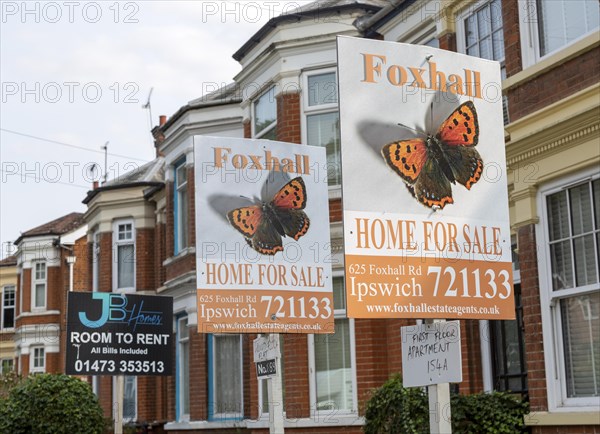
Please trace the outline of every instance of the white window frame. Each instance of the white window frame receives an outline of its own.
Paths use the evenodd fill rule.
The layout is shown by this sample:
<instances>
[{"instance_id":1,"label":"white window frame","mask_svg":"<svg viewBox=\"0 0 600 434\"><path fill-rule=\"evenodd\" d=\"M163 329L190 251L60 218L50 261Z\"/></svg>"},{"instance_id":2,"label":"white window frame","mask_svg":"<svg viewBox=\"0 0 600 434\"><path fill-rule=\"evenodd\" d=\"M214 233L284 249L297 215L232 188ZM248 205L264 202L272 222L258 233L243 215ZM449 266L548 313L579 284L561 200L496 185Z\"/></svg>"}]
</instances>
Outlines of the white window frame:
<instances>
[{"instance_id":1,"label":"white window frame","mask_svg":"<svg viewBox=\"0 0 600 434\"><path fill-rule=\"evenodd\" d=\"M560 309L560 299L596 292L600 290L599 284L554 291L552 284L551 258L549 245L546 198L553 194L585 182L590 182L599 178L596 170L589 170L545 185L538 191L537 200L537 207L541 216L540 223L536 225L536 239L542 248L538 250L538 267L544 352L548 401L549 411L563 412L572 411L579 411L584 412L591 411L598 412L600 408L600 397L567 398L564 356Z\"/></svg>"},{"instance_id":2,"label":"white window frame","mask_svg":"<svg viewBox=\"0 0 600 434\"><path fill-rule=\"evenodd\" d=\"M132 417L125 418L123 413L123 421L125 423L133 422L137 421L138 415L139 400L138 391L138 377L134 376L129 376L134 379L135 389L135 415ZM118 400L117 391L117 378L115 375L113 378L113 417L115 412L117 408L116 404ZM123 393L125 396L125 384L127 376L123 376ZM125 401L123 395L123 406ZM123 411L125 411L123 407Z\"/></svg>"},{"instance_id":3,"label":"white window frame","mask_svg":"<svg viewBox=\"0 0 600 434\"><path fill-rule=\"evenodd\" d=\"M333 73L335 76L337 86L337 67L325 67L323 68L307 70L302 73L302 84L304 91L302 93L302 105L301 128L301 139L303 144L308 144L308 116L313 115L325 114L337 112L339 117L339 89L337 89L337 101L334 103L329 103L312 106L309 105L309 97L310 91L308 83L309 77ZM329 186L330 198L341 197L341 166L337 169L340 177L340 183ZM327 173L325 173L324 180L328 181ZM340 133L340 155L341 153L341 131ZM340 159L341 162L341 154Z\"/></svg>"},{"instance_id":4,"label":"white window frame","mask_svg":"<svg viewBox=\"0 0 600 434\"><path fill-rule=\"evenodd\" d=\"M99 289L99 271L100 249L100 245L99 243L100 239L100 235L98 230L92 233L92 291L96 293Z\"/></svg>"},{"instance_id":5,"label":"white window frame","mask_svg":"<svg viewBox=\"0 0 600 434\"><path fill-rule=\"evenodd\" d=\"M349 411L345 409L317 410L317 389L316 378L315 341L315 334L308 334L308 353L309 375L309 398L311 418L315 420L329 416L339 416L350 415L354 417L358 415L357 371L356 366L356 350L355 327L354 318L347 318L347 305L342 309L334 309L334 319L348 319L349 324L350 342L350 352L352 371L352 407ZM333 271L333 278L342 278L343 271Z\"/></svg>"},{"instance_id":6,"label":"white window frame","mask_svg":"<svg viewBox=\"0 0 600 434\"><path fill-rule=\"evenodd\" d=\"M243 346L242 334L232 335L238 337L240 361L239 365L240 373L240 399L241 407L239 413L216 413L216 405L215 392L217 391L215 373L216 362L215 339L221 336L233 336L230 334L212 334L211 339L212 339L211 346L212 360L209 361L212 370L209 380L211 383L212 396L208 397L209 402L212 402L212 409L213 413L210 413L211 409L209 409L209 420L217 422L221 421L234 420L238 421L244 418L244 375L243 371L244 367Z\"/></svg>"},{"instance_id":7,"label":"white window frame","mask_svg":"<svg viewBox=\"0 0 600 434\"><path fill-rule=\"evenodd\" d=\"M44 373L46 370L46 352L45 348L42 344L41 346L30 346L30 364L29 373L31 374L40 373ZM42 366L36 366L36 361L40 356L35 354L40 351L42 352Z\"/></svg>"},{"instance_id":8,"label":"white window frame","mask_svg":"<svg viewBox=\"0 0 600 434\"><path fill-rule=\"evenodd\" d=\"M136 231L135 224L133 219L121 219L113 221L113 230L112 234L113 244L113 265L112 269L113 285L113 291L123 293L130 293L135 292L136 284L137 265L136 262ZM120 288L118 286L118 274L119 270L118 253L118 247L124 245L133 245L133 286ZM131 239L123 240L118 240L118 231L120 225L125 225L127 224L131 224Z\"/></svg>"},{"instance_id":9,"label":"white window frame","mask_svg":"<svg viewBox=\"0 0 600 434\"><path fill-rule=\"evenodd\" d=\"M251 110L252 114L251 129L252 137L257 139L264 136L277 127L278 122L277 115L277 99L276 86L277 85L273 84L269 86L255 98L252 99ZM257 133L255 124L256 122L256 105L261 98L266 96L266 95L273 90L273 97L276 110L276 116L275 121L270 124L266 127Z\"/></svg>"},{"instance_id":10,"label":"white window frame","mask_svg":"<svg viewBox=\"0 0 600 434\"><path fill-rule=\"evenodd\" d=\"M182 384L187 384L187 392L188 406L191 405L191 396L189 387L190 379L184 377L183 366L181 355L181 348L183 344L187 344L188 348L188 374L189 376L190 360L189 358L190 354L190 338L189 334L190 330L188 326L188 315L176 317L177 325L177 380L178 384L177 397L177 412L178 410L177 419L179 421L190 421L190 413L184 413L182 405L185 390L183 389ZM184 326L188 331L187 337L181 338L181 331Z\"/></svg>"},{"instance_id":11,"label":"white window frame","mask_svg":"<svg viewBox=\"0 0 600 434\"><path fill-rule=\"evenodd\" d=\"M174 254L176 255L184 251L190 246L189 231L189 212L190 208L188 176L187 171L187 159L186 156L176 161L173 166L173 179L174 205L175 203L174 212L174 240L175 244L174 249ZM187 225L182 225L182 217L180 197L184 195L187 201ZM180 170L185 172L185 182L178 186L179 178L179 172ZM181 242L185 239L185 245Z\"/></svg>"},{"instance_id":12,"label":"white window frame","mask_svg":"<svg viewBox=\"0 0 600 434\"><path fill-rule=\"evenodd\" d=\"M0 359L0 374L4 374L8 372L14 371L14 359L12 358L3 358L5 359ZM10 370L5 371L4 368L4 363L6 362L10 362Z\"/></svg>"},{"instance_id":13,"label":"white window frame","mask_svg":"<svg viewBox=\"0 0 600 434\"><path fill-rule=\"evenodd\" d=\"M523 69L532 66L538 62L564 50L570 46L584 39L598 30L597 28L571 41L557 49L542 56L540 52L539 29L539 25L536 0L518 0L518 5L520 29L520 37Z\"/></svg>"},{"instance_id":14,"label":"white window frame","mask_svg":"<svg viewBox=\"0 0 600 434\"><path fill-rule=\"evenodd\" d=\"M15 285L5 285L2 289L1 297L0 304L1 302L0 329L3 330L14 330L14 324L16 320L16 289ZM13 309L13 327L4 328L5 311L7 307ZM13 306L5 306L5 295L7 291L13 291Z\"/></svg>"},{"instance_id":15,"label":"white window frame","mask_svg":"<svg viewBox=\"0 0 600 434\"><path fill-rule=\"evenodd\" d=\"M31 311L39 311L46 310L47 306L48 284L47 285L48 275L48 264L44 261L36 261L32 262L31 275ZM36 305L36 285L41 285L42 283L44 286L44 303L41 307ZM38 278L37 276L37 265L44 265L44 278Z\"/></svg>"}]
</instances>

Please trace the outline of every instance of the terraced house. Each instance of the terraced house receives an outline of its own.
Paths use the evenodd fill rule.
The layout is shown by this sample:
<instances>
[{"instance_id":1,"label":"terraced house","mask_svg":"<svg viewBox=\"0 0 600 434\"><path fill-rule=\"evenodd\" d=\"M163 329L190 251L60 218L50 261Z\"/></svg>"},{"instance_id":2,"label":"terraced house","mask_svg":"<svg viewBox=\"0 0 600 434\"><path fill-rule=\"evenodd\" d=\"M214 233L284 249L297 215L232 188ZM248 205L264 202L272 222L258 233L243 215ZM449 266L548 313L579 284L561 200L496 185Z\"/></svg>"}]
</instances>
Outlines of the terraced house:
<instances>
[{"instance_id":1,"label":"terraced house","mask_svg":"<svg viewBox=\"0 0 600 434\"><path fill-rule=\"evenodd\" d=\"M246 433L267 433L270 410L264 383L256 380L251 346L255 335L209 334L197 332L195 265L195 189L202 185L194 179L193 143L197 135L272 139L327 148L332 251L334 262L335 335L283 335L283 353L286 429L299 433L360 433L363 422L363 408L371 390L402 369L400 326L414 324L414 320L349 319L346 315L343 279L340 176L340 143L336 69L336 36L344 35L425 45L498 61L502 66L508 185L514 253L516 321L461 320L463 382L454 386L461 394L506 389L526 396L532 409L526 420L533 433L600 433L600 172L600 62L599 4L597 0L497 0L477 1L327 0L307 4L300 9L269 20L233 56L243 67L231 84L187 103L153 129L157 159L137 170L90 191L84 201L89 208L83 216L68 216L44 229L25 232L17 241L16 365L21 372L64 370L60 362L61 326L69 266L74 267L75 290L117 291L167 295L174 297L175 375L167 378L131 377L126 380L126 419L160 426L172 433L217 432L233 428ZM91 379L107 415L112 415L113 383L111 376ZM26 257L33 242L50 242L54 259ZM35 325L43 324L52 336L55 342L35 340Z\"/></svg>"}]
</instances>

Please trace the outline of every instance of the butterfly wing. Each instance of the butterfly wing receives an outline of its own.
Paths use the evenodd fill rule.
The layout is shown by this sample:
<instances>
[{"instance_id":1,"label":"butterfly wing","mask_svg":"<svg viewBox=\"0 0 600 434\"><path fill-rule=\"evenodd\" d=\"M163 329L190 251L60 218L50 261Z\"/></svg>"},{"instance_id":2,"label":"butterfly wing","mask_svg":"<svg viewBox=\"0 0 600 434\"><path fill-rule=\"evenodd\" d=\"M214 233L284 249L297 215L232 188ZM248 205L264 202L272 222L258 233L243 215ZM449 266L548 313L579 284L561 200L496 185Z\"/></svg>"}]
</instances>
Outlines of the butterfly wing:
<instances>
[{"instance_id":1,"label":"butterfly wing","mask_svg":"<svg viewBox=\"0 0 600 434\"><path fill-rule=\"evenodd\" d=\"M306 187L302 177L296 177L283 186L275 195L271 201L271 205L277 208L284 209L295 209L300 210L305 208L307 199Z\"/></svg>"},{"instance_id":2,"label":"butterfly wing","mask_svg":"<svg viewBox=\"0 0 600 434\"><path fill-rule=\"evenodd\" d=\"M450 182L443 173L434 159L428 159L425 163L414 185L408 186L409 190L418 201L424 205L431 208L438 208L443 209L446 204L450 204L454 202L452 196L451 186Z\"/></svg>"},{"instance_id":3,"label":"butterfly wing","mask_svg":"<svg viewBox=\"0 0 600 434\"><path fill-rule=\"evenodd\" d=\"M268 215L263 211L261 206L250 206L232 210L227 215L230 224L243 235L250 246L260 253L269 255L273 255L279 251L283 250L281 235L277 231L275 227L271 222Z\"/></svg>"},{"instance_id":4,"label":"butterfly wing","mask_svg":"<svg viewBox=\"0 0 600 434\"><path fill-rule=\"evenodd\" d=\"M310 220L304 211L300 210L290 209L274 208L273 211L285 234L297 241L301 236L305 235L309 228L310 224Z\"/></svg>"},{"instance_id":5,"label":"butterfly wing","mask_svg":"<svg viewBox=\"0 0 600 434\"><path fill-rule=\"evenodd\" d=\"M310 225L310 220L304 211L301 211L305 208L307 201L307 196L306 187L302 177L298 177L291 180L276 193L270 204L270 209L283 230L284 234L297 240L307 232Z\"/></svg>"},{"instance_id":6,"label":"butterfly wing","mask_svg":"<svg viewBox=\"0 0 600 434\"><path fill-rule=\"evenodd\" d=\"M264 215L260 206L250 206L235 209L229 212L227 215L228 220L232 226L242 234L245 238L252 238L258 230L259 225L263 219Z\"/></svg>"},{"instance_id":7,"label":"butterfly wing","mask_svg":"<svg viewBox=\"0 0 600 434\"><path fill-rule=\"evenodd\" d=\"M480 155L476 149L472 147L454 146L446 146L442 145L444 150L446 159L454 175L455 180L470 190L471 186L477 182L481 176L483 168L483 161Z\"/></svg>"},{"instance_id":8,"label":"butterfly wing","mask_svg":"<svg viewBox=\"0 0 600 434\"><path fill-rule=\"evenodd\" d=\"M382 155L389 166L408 184L414 184L417 180L427 160L427 150L425 141L422 139L413 139L395 142L385 145L382 149Z\"/></svg>"},{"instance_id":9,"label":"butterfly wing","mask_svg":"<svg viewBox=\"0 0 600 434\"><path fill-rule=\"evenodd\" d=\"M477 145L479 136L479 129L477 113L474 105L472 101L467 101L459 106L442 124L438 130L436 138L449 146L464 146L471 147Z\"/></svg>"}]
</instances>

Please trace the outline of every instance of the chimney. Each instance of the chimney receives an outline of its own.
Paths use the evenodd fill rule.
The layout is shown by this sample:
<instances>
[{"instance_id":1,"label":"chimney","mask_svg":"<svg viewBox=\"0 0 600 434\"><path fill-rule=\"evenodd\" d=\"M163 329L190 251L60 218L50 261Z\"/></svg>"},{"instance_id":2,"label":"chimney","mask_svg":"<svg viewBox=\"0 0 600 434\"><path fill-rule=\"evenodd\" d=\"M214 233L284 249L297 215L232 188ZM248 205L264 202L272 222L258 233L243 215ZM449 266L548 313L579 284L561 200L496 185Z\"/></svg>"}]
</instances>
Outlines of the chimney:
<instances>
[{"instance_id":1,"label":"chimney","mask_svg":"<svg viewBox=\"0 0 600 434\"><path fill-rule=\"evenodd\" d=\"M161 128L166 124L167 119L167 115L159 115L159 125L154 127L151 131L154 139L154 144L156 153L155 156L158 157L163 156L159 149L161 145L164 140L164 134Z\"/></svg>"},{"instance_id":2,"label":"chimney","mask_svg":"<svg viewBox=\"0 0 600 434\"><path fill-rule=\"evenodd\" d=\"M98 189L99 185L99 183L96 179L94 182L93 180L93 190L94 190Z\"/></svg>"}]
</instances>

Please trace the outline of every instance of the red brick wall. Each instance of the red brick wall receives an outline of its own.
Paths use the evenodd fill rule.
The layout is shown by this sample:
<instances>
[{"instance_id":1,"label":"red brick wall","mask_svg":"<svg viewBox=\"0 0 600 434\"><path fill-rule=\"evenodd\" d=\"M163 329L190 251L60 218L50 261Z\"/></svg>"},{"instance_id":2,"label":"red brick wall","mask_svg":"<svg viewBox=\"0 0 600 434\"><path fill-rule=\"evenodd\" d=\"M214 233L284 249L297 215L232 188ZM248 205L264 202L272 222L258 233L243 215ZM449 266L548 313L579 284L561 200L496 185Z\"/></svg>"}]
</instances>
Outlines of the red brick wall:
<instances>
[{"instance_id":1,"label":"red brick wall","mask_svg":"<svg viewBox=\"0 0 600 434\"><path fill-rule=\"evenodd\" d=\"M243 122L243 126L244 138L250 138L252 137L251 126L251 122L250 120L246 120Z\"/></svg>"},{"instance_id":2,"label":"red brick wall","mask_svg":"<svg viewBox=\"0 0 600 434\"><path fill-rule=\"evenodd\" d=\"M342 221L342 206L341 199L333 199L329 201L329 219L331 223L335 222L339 222Z\"/></svg>"},{"instance_id":3,"label":"red brick wall","mask_svg":"<svg viewBox=\"0 0 600 434\"><path fill-rule=\"evenodd\" d=\"M99 233L99 243L100 247L99 262L99 291L106 292L112 292L112 257L113 253L112 238L112 232Z\"/></svg>"},{"instance_id":4,"label":"red brick wall","mask_svg":"<svg viewBox=\"0 0 600 434\"><path fill-rule=\"evenodd\" d=\"M74 267L74 291L91 291L91 264L89 253L91 242L88 246L87 239L87 235L77 240L74 245L72 254L77 258ZM68 271L68 265L66 265L67 269Z\"/></svg>"},{"instance_id":5,"label":"red brick wall","mask_svg":"<svg viewBox=\"0 0 600 434\"><path fill-rule=\"evenodd\" d=\"M309 387L308 380L309 376L307 346L307 339L306 335L284 335L284 358L285 362L284 370L289 374L284 377L285 385L285 406L288 418L298 418L309 417L310 413L309 394Z\"/></svg>"},{"instance_id":6,"label":"red brick wall","mask_svg":"<svg viewBox=\"0 0 600 434\"><path fill-rule=\"evenodd\" d=\"M509 108L510 116L513 122L518 119L563 99L600 81L600 63L598 59L600 55L600 47L596 47L580 56L563 63L523 84L508 91Z\"/></svg>"},{"instance_id":7,"label":"red brick wall","mask_svg":"<svg viewBox=\"0 0 600 434\"><path fill-rule=\"evenodd\" d=\"M277 96L277 140L279 141L295 143L301 143L300 116L300 97L299 93L290 93Z\"/></svg>"},{"instance_id":8,"label":"red brick wall","mask_svg":"<svg viewBox=\"0 0 600 434\"><path fill-rule=\"evenodd\" d=\"M563 434L567 433L572 434L600 434L600 426L546 426L542 427L532 427L532 434Z\"/></svg>"},{"instance_id":9,"label":"red brick wall","mask_svg":"<svg viewBox=\"0 0 600 434\"><path fill-rule=\"evenodd\" d=\"M174 256L174 192L173 190L174 186L173 182L166 182L165 188L166 190L166 235L166 257L168 258ZM190 185L188 180L188 189ZM173 170L168 168L165 170Z\"/></svg>"},{"instance_id":10,"label":"red brick wall","mask_svg":"<svg viewBox=\"0 0 600 434\"><path fill-rule=\"evenodd\" d=\"M457 51L456 38L456 34L454 33L448 33L439 38L439 46L442 50L443 49L456 52Z\"/></svg>"},{"instance_id":11,"label":"red brick wall","mask_svg":"<svg viewBox=\"0 0 600 434\"><path fill-rule=\"evenodd\" d=\"M390 351L386 325L387 320L375 319L355 320L356 364L357 380L359 407L361 414L364 413L365 404L371 395L373 389L378 387L389 378L388 365L388 358L395 357L401 360L401 353L395 353ZM398 327L396 333L401 333Z\"/></svg>"},{"instance_id":12,"label":"red brick wall","mask_svg":"<svg viewBox=\"0 0 600 434\"><path fill-rule=\"evenodd\" d=\"M520 264L521 286L525 340L525 352L528 375L528 383L531 411L547 411L547 393L542 330L542 322L540 304L540 290L538 276L538 269L537 248L534 225L528 225L518 229L519 260Z\"/></svg>"},{"instance_id":13,"label":"red brick wall","mask_svg":"<svg viewBox=\"0 0 600 434\"><path fill-rule=\"evenodd\" d=\"M155 225L154 232L155 245L154 247L155 251L154 256L155 280L154 287L157 288L161 287L165 281L165 270L162 265L166 257L166 226L163 222Z\"/></svg>"},{"instance_id":14,"label":"red brick wall","mask_svg":"<svg viewBox=\"0 0 600 434\"><path fill-rule=\"evenodd\" d=\"M207 367L206 335L199 333L193 327L189 329L190 345L190 376L189 380L190 394L190 416L191 420L206 420L208 416L208 398Z\"/></svg>"},{"instance_id":15,"label":"red brick wall","mask_svg":"<svg viewBox=\"0 0 600 434\"><path fill-rule=\"evenodd\" d=\"M507 77L514 75L522 70L520 37L519 5L517 0L502 0L503 31L505 51L505 64Z\"/></svg>"}]
</instances>

